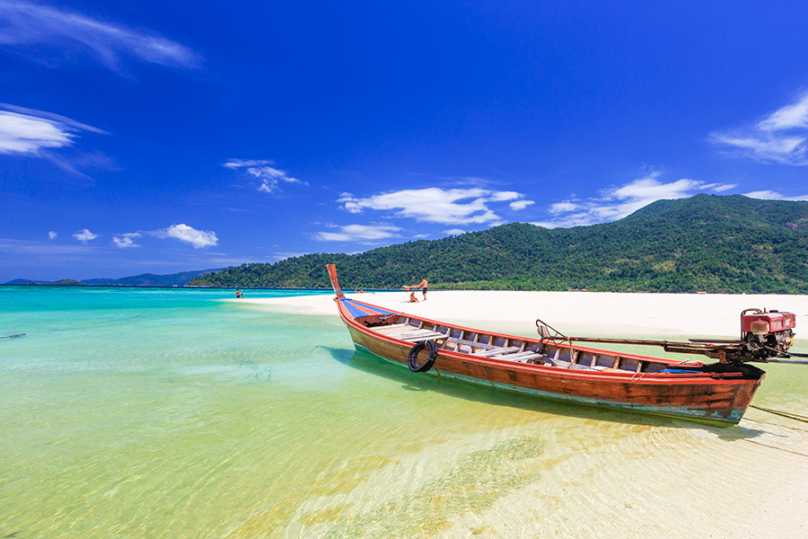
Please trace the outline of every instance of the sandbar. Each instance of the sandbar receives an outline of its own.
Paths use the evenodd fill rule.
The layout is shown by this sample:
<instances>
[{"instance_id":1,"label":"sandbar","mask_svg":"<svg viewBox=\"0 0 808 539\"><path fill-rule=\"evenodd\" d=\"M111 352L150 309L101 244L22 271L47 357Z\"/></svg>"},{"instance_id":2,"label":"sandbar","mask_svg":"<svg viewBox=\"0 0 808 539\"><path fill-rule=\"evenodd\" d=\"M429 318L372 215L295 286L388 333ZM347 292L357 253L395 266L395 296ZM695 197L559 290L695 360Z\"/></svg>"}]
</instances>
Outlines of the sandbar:
<instances>
[{"instance_id":1,"label":"sandbar","mask_svg":"<svg viewBox=\"0 0 808 539\"><path fill-rule=\"evenodd\" d=\"M345 294L350 298L387 308L441 321L466 324L472 327L524 334L534 332L537 317L567 335L631 337L650 336L681 339L709 337L733 338L739 335L739 312L748 308L788 311L797 314L797 333L808 324L808 296L798 295L665 294L516 291L428 291L427 300L408 304L406 292ZM251 298L227 300L280 312L326 316L338 316L332 295L312 295L280 298Z\"/></svg>"}]
</instances>

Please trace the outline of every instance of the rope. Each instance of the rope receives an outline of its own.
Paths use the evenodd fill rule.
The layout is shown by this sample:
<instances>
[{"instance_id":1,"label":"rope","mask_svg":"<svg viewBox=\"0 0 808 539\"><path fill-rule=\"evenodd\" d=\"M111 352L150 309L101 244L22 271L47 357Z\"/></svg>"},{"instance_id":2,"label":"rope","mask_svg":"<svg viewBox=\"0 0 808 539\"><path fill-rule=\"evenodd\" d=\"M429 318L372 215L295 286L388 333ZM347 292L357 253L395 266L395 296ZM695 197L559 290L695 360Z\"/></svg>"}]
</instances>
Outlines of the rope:
<instances>
[{"instance_id":1,"label":"rope","mask_svg":"<svg viewBox=\"0 0 808 539\"><path fill-rule=\"evenodd\" d=\"M649 372L637 372L632 375L632 376L630 380L632 382L637 382L644 378L648 373Z\"/></svg>"},{"instance_id":2,"label":"rope","mask_svg":"<svg viewBox=\"0 0 808 539\"><path fill-rule=\"evenodd\" d=\"M749 404L749 407L766 412L776 415L784 417L797 421L808 423L808 417L796 414L789 413L758 406Z\"/></svg>"}]
</instances>

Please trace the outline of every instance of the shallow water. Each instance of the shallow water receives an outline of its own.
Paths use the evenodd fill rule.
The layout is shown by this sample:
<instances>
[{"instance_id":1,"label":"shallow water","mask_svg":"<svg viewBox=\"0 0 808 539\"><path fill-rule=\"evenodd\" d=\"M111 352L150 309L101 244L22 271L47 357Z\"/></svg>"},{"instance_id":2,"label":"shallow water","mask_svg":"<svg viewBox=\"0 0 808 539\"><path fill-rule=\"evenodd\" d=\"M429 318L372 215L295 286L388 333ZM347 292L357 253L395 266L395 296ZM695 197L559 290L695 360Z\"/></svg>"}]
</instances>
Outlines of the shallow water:
<instances>
[{"instance_id":1,"label":"shallow water","mask_svg":"<svg viewBox=\"0 0 808 539\"><path fill-rule=\"evenodd\" d=\"M805 514L808 470L808 425L751 409L739 427L722 429L673 420L541 401L412 373L355 350L339 319L268 312L218 300L231 297L231 291L207 290L0 287L0 336L23 333L27 336L0 340L0 537L211 537L541 537L642 536L685 537L707 529L716 537L776 535L783 537L806 523L787 513L794 503ZM808 415L808 369L772 365L754 404ZM756 509L739 514L738 505L756 499Z\"/></svg>"}]
</instances>

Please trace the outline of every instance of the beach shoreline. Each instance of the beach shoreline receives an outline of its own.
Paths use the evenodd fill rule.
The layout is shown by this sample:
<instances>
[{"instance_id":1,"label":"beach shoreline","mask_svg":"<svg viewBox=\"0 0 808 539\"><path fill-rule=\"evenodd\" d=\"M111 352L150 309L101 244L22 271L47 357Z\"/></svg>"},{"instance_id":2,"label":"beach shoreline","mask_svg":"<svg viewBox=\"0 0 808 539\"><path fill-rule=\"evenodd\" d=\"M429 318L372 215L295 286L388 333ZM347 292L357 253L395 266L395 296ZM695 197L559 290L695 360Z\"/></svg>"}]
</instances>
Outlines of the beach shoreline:
<instances>
[{"instance_id":1,"label":"beach shoreline","mask_svg":"<svg viewBox=\"0 0 808 539\"><path fill-rule=\"evenodd\" d=\"M748 307L791 312L797 315L796 334L800 334L801 326L808 325L808 296L796 295L666 294L591 292L489 291L438 291L429 291L427 302L409 303L405 291L345 295L350 298L393 310L426 317L430 319L522 334L535 332L535 320L539 318L565 334L580 336L640 337L645 336L670 337L681 339L710 337L715 338L733 338L739 336L740 312ZM304 315L337 316L333 295L311 295L294 297L229 299L227 301L270 311Z\"/></svg>"}]
</instances>

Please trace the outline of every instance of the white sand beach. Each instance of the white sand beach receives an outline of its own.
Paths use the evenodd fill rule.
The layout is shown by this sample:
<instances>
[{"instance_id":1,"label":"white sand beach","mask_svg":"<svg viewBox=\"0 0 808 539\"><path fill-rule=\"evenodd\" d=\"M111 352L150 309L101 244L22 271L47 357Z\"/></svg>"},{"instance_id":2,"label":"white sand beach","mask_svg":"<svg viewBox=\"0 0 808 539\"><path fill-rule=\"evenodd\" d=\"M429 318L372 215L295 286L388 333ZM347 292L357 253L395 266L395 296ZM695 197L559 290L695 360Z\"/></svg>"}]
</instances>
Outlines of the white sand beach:
<instances>
[{"instance_id":1,"label":"white sand beach","mask_svg":"<svg viewBox=\"0 0 808 539\"><path fill-rule=\"evenodd\" d=\"M546 416L535 422L536 429L554 433L539 479L498 501L486 514L470 514L437 536L442 537L467 537L469 529L482 530L480 537L764 537L795 538L808 537L808 424L750 408L739 426L725 429L701 426L682 421L619 423L567 416ZM685 339L693 337L734 337L739 333L739 311L753 307L782 310L797 313L797 333L808 335L808 296L746 295L635 294L568 292L430 291L426 302L406 303L405 292L354 294L348 296L387 308L473 326L526 335L534 333L537 316L567 334ZM808 416L808 366L763 365L768 375L753 404ZM337 316L332 295L234 300L246 307L306 315ZM375 479L392 489L396 478L381 475ZM808 352L808 340L798 339L794 350ZM366 499L356 504L372 506L374 500Z\"/></svg>"},{"instance_id":2,"label":"white sand beach","mask_svg":"<svg viewBox=\"0 0 808 539\"><path fill-rule=\"evenodd\" d=\"M539 318L567 335L606 336L661 336L675 338L719 337L732 338L739 334L739 314L744 309L754 307L792 312L797 315L797 337L803 331L808 337L808 296L782 295L666 294L570 292L493 291L438 291L429 291L425 302L408 303L406 292L347 294L348 297L387 308L443 321L474 324L474 327L504 329L521 334L535 332L535 319ZM317 295L282 298L247 298L235 301L278 311L327 316L337 316L332 295ZM421 299L421 292L415 295Z\"/></svg>"}]
</instances>

